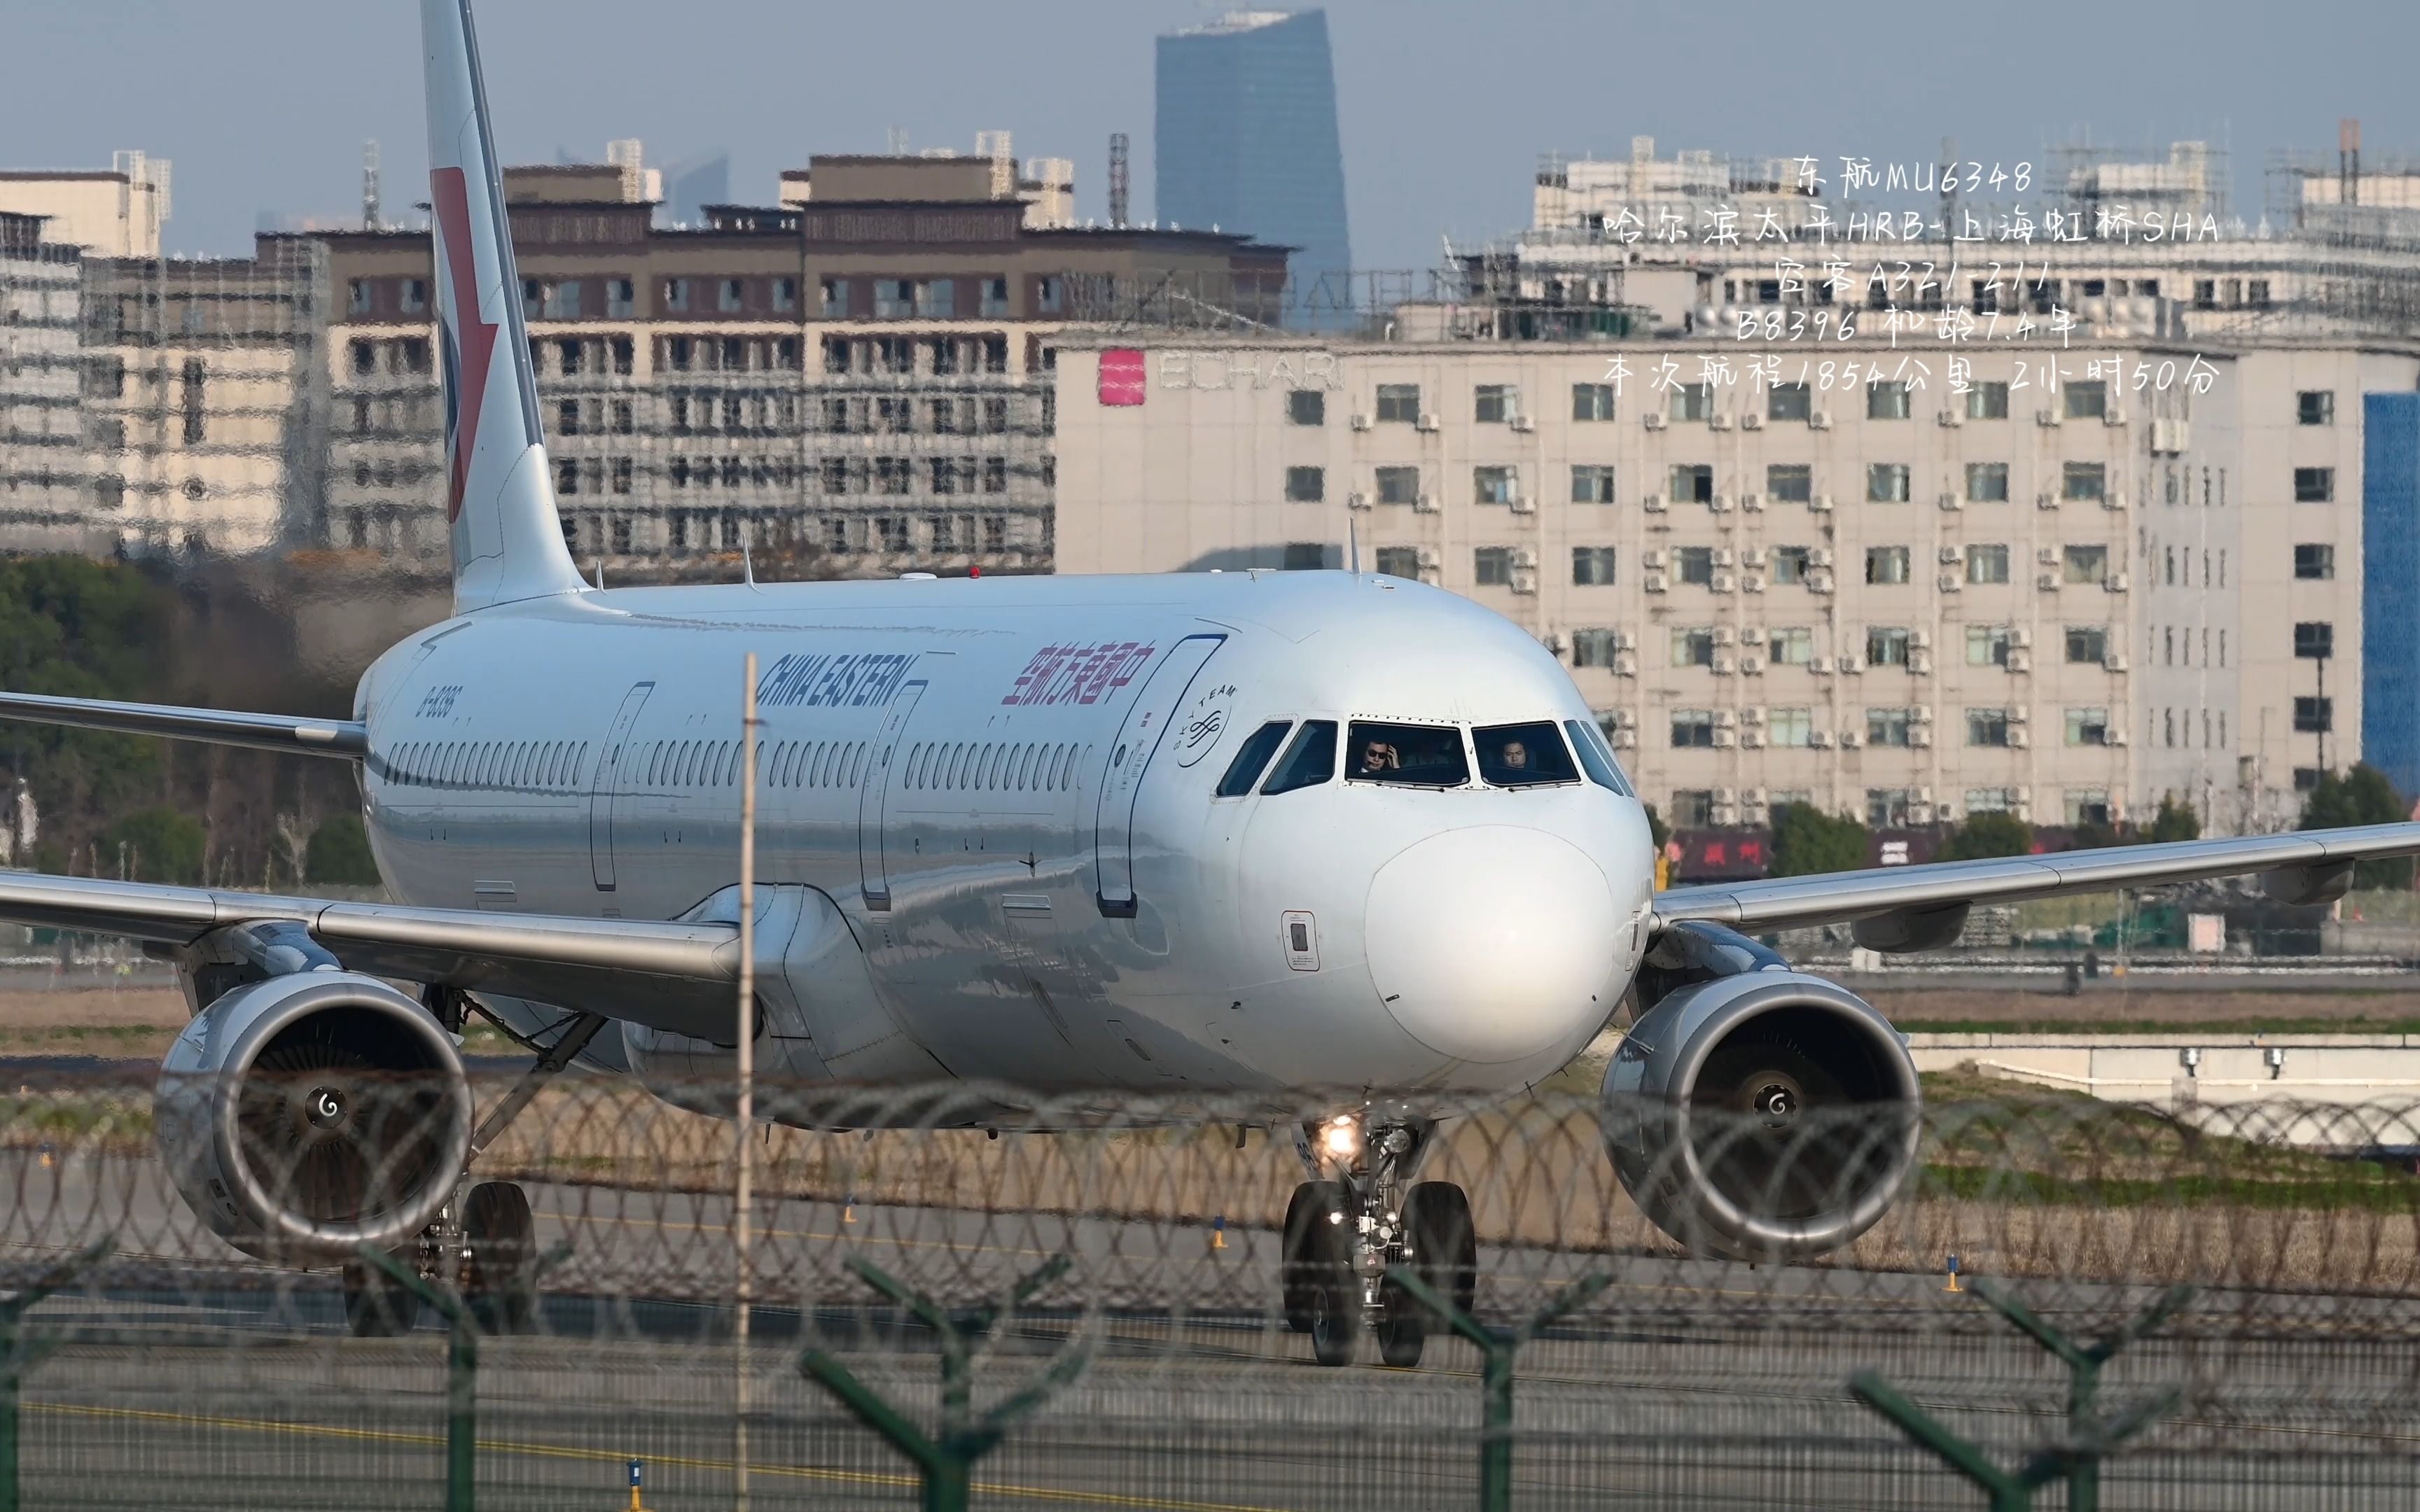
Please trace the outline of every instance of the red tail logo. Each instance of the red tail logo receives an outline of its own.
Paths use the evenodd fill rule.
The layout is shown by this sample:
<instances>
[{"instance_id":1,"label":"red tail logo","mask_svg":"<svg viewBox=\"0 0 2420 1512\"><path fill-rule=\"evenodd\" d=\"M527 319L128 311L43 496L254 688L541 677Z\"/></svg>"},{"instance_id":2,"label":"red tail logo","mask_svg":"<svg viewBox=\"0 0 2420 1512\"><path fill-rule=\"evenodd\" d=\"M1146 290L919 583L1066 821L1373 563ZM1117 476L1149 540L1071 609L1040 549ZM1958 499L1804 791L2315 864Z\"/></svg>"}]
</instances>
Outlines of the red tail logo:
<instances>
[{"instance_id":1,"label":"red tail logo","mask_svg":"<svg viewBox=\"0 0 2420 1512\"><path fill-rule=\"evenodd\" d=\"M446 438L449 471L448 525L459 517L499 326L482 321L465 177L462 168L450 167L432 171L432 203L444 248L451 299L446 319L441 321L441 341L446 366Z\"/></svg>"}]
</instances>

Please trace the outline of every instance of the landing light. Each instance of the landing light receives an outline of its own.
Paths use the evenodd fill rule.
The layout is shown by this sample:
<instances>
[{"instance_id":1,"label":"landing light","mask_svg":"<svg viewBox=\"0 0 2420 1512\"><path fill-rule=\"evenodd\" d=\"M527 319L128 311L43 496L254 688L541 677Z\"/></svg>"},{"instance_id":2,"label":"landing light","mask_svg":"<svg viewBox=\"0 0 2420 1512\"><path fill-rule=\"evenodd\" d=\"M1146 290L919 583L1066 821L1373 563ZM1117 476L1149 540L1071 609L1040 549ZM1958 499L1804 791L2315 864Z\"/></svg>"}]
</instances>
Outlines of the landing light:
<instances>
[{"instance_id":1,"label":"landing light","mask_svg":"<svg viewBox=\"0 0 2420 1512\"><path fill-rule=\"evenodd\" d=\"M1351 1159L1360 1151L1361 1134L1357 1121L1349 1116L1338 1116L1328 1123L1323 1132L1322 1144L1327 1154L1339 1159Z\"/></svg>"}]
</instances>

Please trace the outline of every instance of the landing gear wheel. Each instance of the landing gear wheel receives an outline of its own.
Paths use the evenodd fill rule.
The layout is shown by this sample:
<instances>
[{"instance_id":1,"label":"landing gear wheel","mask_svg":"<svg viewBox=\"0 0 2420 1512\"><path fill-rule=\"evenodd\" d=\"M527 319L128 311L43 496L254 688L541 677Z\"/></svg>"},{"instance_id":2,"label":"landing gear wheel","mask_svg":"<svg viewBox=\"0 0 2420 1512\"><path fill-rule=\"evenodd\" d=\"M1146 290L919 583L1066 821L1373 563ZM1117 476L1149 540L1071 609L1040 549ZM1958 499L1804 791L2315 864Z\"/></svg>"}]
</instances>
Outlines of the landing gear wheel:
<instances>
[{"instance_id":1,"label":"landing gear wheel","mask_svg":"<svg viewBox=\"0 0 2420 1512\"><path fill-rule=\"evenodd\" d=\"M1289 1329L1296 1334L1311 1331L1311 1296L1315 1268L1306 1258L1314 1238L1312 1228L1330 1227L1329 1215L1344 1211L1347 1198L1340 1182L1314 1181L1298 1184L1291 1197L1282 1232L1281 1254L1281 1310Z\"/></svg>"},{"instance_id":2,"label":"landing gear wheel","mask_svg":"<svg viewBox=\"0 0 2420 1512\"><path fill-rule=\"evenodd\" d=\"M463 1227L466 1257L462 1290L480 1327L496 1334L528 1333L536 1311L535 1220L524 1190L512 1182L485 1182L472 1188L464 1206Z\"/></svg>"},{"instance_id":3,"label":"landing gear wheel","mask_svg":"<svg viewBox=\"0 0 2420 1512\"><path fill-rule=\"evenodd\" d=\"M1383 1363L1389 1366L1408 1369L1419 1365L1428 1333L1427 1311L1406 1291L1391 1280L1383 1284L1380 1292L1380 1314L1375 1332Z\"/></svg>"},{"instance_id":4,"label":"landing gear wheel","mask_svg":"<svg viewBox=\"0 0 2420 1512\"><path fill-rule=\"evenodd\" d=\"M417 1323L423 1304L419 1295L365 1261L351 1261L343 1266L343 1293L349 1332L355 1337L391 1337L408 1334Z\"/></svg>"},{"instance_id":5,"label":"landing gear wheel","mask_svg":"<svg viewBox=\"0 0 2420 1512\"><path fill-rule=\"evenodd\" d=\"M1433 1181L1414 1184L1406 1195L1403 1211L1405 1258L1424 1283L1466 1315L1474 1309L1477 1268L1475 1232L1467 1196L1459 1184ZM1450 1326L1441 1317L1423 1319L1429 1329L1444 1333Z\"/></svg>"},{"instance_id":6,"label":"landing gear wheel","mask_svg":"<svg viewBox=\"0 0 2420 1512\"><path fill-rule=\"evenodd\" d=\"M1347 1211L1345 1189L1338 1182L1321 1181L1300 1185L1290 1207L1282 1272L1283 1305L1291 1327L1311 1335L1315 1358L1325 1366L1350 1364L1360 1324L1360 1297L1353 1269L1353 1236L1341 1216Z\"/></svg>"}]
</instances>

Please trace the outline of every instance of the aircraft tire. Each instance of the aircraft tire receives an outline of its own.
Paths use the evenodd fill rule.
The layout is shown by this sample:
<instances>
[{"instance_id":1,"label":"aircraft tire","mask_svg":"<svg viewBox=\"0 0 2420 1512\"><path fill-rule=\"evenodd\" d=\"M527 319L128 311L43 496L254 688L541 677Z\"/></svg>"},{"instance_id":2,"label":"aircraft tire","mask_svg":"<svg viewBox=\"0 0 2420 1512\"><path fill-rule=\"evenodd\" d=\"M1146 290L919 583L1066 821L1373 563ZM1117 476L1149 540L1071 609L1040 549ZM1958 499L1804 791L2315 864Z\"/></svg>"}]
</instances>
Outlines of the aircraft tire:
<instances>
[{"instance_id":1,"label":"aircraft tire","mask_svg":"<svg viewBox=\"0 0 2420 1512\"><path fill-rule=\"evenodd\" d=\"M529 1333L536 1312L536 1252L534 1219L525 1191L515 1182L484 1182L471 1188L463 1211L466 1260L462 1291L481 1327L493 1334Z\"/></svg>"},{"instance_id":2,"label":"aircraft tire","mask_svg":"<svg viewBox=\"0 0 2420 1512\"><path fill-rule=\"evenodd\" d=\"M1315 1268L1308 1262L1307 1250L1312 1242L1314 1226L1326 1228L1327 1214L1343 1211L1345 1198L1342 1184L1331 1181L1300 1182L1290 1199L1281 1239L1281 1310L1290 1331L1308 1334L1311 1328L1311 1293Z\"/></svg>"},{"instance_id":3,"label":"aircraft tire","mask_svg":"<svg viewBox=\"0 0 2420 1512\"><path fill-rule=\"evenodd\" d=\"M356 1337L394 1337L410 1333L418 1321L423 1305L420 1296L367 1262L355 1260L343 1265L343 1295L349 1334Z\"/></svg>"},{"instance_id":4,"label":"aircraft tire","mask_svg":"<svg viewBox=\"0 0 2420 1512\"><path fill-rule=\"evenodd\" d=\"M1383 1285L1380 1293L1380 1315L1375 1331L1382 1362L1390 1367L1414 1368L1420 1363L1428 1332L1427 1309L1420 1306L1410 1294L1390 1280Z\"/></svg>"},{"instance_id":5,"label":"aircraft tire","mask_svg":"<svg viewBox=\"0 0 2420 1512\"><path fill-rule=\"evenodd\" d=\"M1468 1197L1463 1187L1450 1181L1416 1182L1406 1195L1403 1217L1408 1246L1417 1273L1424 1282L1466 1315L1473 1310L1477 1273L1475 1232ZM1443 1318L1425 1319L1428 1328L1441 1332L1450 1326Z\"/></svg>"}]
</instances>

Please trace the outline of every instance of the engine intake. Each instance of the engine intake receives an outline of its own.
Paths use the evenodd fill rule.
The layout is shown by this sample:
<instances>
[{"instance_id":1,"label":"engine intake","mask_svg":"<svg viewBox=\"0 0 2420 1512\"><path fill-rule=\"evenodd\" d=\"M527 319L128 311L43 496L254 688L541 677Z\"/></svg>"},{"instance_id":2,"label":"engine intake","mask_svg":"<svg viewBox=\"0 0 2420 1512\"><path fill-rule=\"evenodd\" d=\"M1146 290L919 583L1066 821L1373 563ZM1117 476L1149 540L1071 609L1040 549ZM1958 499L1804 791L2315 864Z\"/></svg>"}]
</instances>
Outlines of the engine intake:
<instances>
[{"instance_id":1,"label":"engine intake","mask_svg":"<svg viewBox=\"0 0 2420 1512\"><path fill-rule=\"evenodd\" d=\"M1651 1222L1694 1250L1761 1260L1806 1257L1848 1245L1884 1216L1914 1165L1917 1149L1919 1088L1914 1064L1900 1036L1874 1007L1829 980L1767 966L1680 987L1644 1014L1627 1034L1605 1075L1604 1135L1618 1177Z\"/></svg>"},{"instance_id":2,"label":"engine intake","mask_svg":"<svg viewBox=\"0 0 2420 1512\"><path fill-rule=\"evenodd\" d=\"M418 1003L375 978L322 969L254 980L226 992L189 1024L166 1057L154 1103L159 1151L182 1196L215 1232L250 1255L286 1264L349 1258L360 1244L397 1247L430 1223L452 1196L468 1159L473 1104L453 1038Z\"/></svg>"}]
</instances>

